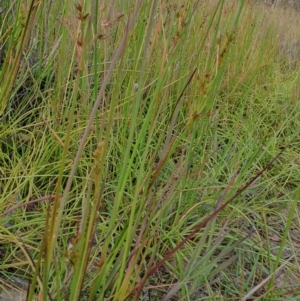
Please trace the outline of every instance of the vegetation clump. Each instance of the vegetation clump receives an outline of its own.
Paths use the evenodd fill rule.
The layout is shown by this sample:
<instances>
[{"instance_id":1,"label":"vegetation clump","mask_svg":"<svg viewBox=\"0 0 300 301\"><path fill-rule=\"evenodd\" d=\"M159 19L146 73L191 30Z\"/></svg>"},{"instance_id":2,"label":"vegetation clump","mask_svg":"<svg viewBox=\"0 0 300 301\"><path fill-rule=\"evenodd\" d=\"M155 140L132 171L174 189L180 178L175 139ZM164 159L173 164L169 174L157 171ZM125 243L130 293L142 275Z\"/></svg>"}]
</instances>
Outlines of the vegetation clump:
<instances>
[{"instance_id":1,"label":"vegetation clump","mask_svg":"<svg viewBox=\"0 0 300 301\"><path fill-rule=\"evenodd\" d=\"M298 12L288 7L266 5L252 1L114 1L80 1L74 5L66 1L4 1L0 8L0 223L0 296L18 291L31 300L283 300L299 296L299 257L298 234L300 225L298 213L299 185L299 82ZM285 30L288 19L290 28Z\"/></svg>"}]
</instances>

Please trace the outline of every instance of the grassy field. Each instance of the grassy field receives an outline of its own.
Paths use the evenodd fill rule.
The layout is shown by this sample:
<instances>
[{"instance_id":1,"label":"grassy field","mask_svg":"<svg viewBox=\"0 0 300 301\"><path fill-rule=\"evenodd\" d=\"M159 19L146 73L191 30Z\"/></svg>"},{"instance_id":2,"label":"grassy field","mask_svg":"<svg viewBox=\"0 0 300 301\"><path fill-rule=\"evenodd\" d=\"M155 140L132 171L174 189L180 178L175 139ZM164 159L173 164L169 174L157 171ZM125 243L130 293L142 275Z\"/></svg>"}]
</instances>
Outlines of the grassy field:
<instances>
[{"instance_id":1,"label":"grassy field","mask_svg":"<svg viewBox=\"0 0 300 301\"><path fill-rule=\"evenodd\" d=\"M289 7L271 7L251 1L199 1L195 0L143 1L41 1L2 0L0 10L0 290L11 295L15 291L27 296L24 300L153 300L300 300L300 235L299 198L300 104L299 100L300 14Z\"/></svg>"}]
</instances>

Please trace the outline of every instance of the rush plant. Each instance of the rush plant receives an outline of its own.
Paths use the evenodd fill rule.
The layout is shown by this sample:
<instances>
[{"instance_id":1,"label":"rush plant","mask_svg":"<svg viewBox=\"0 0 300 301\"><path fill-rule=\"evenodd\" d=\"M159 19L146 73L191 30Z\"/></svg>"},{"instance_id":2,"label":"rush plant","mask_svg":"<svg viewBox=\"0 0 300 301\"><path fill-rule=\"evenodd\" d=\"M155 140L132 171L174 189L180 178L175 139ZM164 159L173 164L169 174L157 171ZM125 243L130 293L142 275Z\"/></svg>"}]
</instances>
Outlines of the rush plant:
<instances>
[{"instance_id":1,"label":"rush plant","mask_svg":"<svg viewBox=\"0 0 300 301\"><path fill-rule=\"evenodd\" d=\"M282 87L296 95L294 84L299 77L296 71L286 75L283 66L286 62L278 53L277 29L273 23L265 24L264 6L245 1L120 1L36 1L26 2L17 0L12 3L4 1L5 8L0 14L2 21L0 43L4 51L1 71L0 194L0 257L3 262L0 268L0 282L8 293L14 279L25 281L27 300L206 300L259 299L272 300L297 296L299 271L294 231L300 227L297 210L299 193L297 152L299 148L298 128L299 112L298 104L289 99L290 95L281 93Z\"/></svg>"}]
</instances>

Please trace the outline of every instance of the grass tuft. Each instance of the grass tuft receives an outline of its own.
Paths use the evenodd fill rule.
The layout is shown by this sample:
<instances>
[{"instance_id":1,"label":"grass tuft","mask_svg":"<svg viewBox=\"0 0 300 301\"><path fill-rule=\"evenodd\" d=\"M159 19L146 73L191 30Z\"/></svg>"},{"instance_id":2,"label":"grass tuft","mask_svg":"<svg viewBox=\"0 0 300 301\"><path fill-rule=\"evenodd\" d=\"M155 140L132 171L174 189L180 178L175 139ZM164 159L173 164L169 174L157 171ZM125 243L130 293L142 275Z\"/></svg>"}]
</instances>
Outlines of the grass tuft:
<instances>
[{"instance_id":1,"label":"grass tuft","mask_svg":"<svg viewBox=\"0 0 300 301\"><path fill-rule=\"evenodd\" d=\"M299 162L299 112L298 11L282 4L270 7L251 1L154 1L147 3L143 1L89 1L75 3L52 1L4 1L0 8L0 257L2 263L0 270L0 300L5 294L22 293L29 300L251 300L275 300L296 299L299 294L298 236Z\"/></svg>"}]
</instances>

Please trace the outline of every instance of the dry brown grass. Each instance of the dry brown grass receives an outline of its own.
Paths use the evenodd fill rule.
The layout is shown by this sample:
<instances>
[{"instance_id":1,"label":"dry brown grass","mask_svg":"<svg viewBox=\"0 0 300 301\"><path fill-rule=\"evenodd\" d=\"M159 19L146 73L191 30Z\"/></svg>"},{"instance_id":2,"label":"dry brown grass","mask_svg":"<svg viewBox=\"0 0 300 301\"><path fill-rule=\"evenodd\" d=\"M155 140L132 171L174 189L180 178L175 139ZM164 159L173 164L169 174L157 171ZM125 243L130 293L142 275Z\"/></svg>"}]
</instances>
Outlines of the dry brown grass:
<instances>
[{"instance_id":1,"label":"dry brown grass","mask_svg":"<svg viewBox=\"0 0 300 301\"><path fill-rule=\"evenodd\" d=\"M294 67L298 64L300 57L300 3L293 1L285 1L280 1L273 1L272 0L273 5L268 5L268 3L272 1L265 1L252 6L255 7L253 8L264 15L264 20L262 29L266 29L265 30L271 26L277 34L278 44L278 54L280 58L287 59L290 65Z\"/></svg>"}]
</instances>

